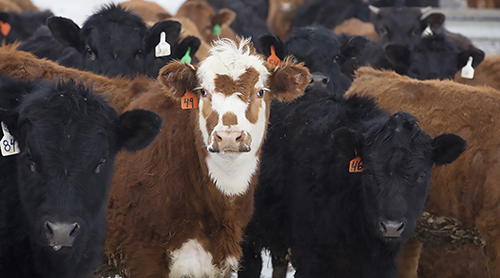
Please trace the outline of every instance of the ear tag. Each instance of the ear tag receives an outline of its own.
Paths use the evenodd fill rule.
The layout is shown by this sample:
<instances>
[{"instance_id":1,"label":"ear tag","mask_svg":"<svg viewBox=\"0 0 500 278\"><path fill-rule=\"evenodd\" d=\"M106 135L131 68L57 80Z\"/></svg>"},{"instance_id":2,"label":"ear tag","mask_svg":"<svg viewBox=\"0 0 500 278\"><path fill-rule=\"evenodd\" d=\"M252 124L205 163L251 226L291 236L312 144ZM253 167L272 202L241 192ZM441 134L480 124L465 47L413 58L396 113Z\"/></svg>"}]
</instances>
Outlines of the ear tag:
<instances>
[{"instance_id":1,"label":"ear tag","mask_svg":"<svg viewBox=\"0 0 500 278\"><path fill-rule=\"evenodd\" d=\"M9 33L11 29L11 25L10 24L6 22L0 21L0 27L2 35L6 37Z\"/></svg>"},{"instance_id":2,"label":"ear tag","mask_svg":"<svg viewBox=\"0 0 500 278\"><path fill-rule=\"evenodd\" d=\"M471 56L469 56L467 64L462 68L461 73L461 77L469 79L473 79L474 77L474 69L472 66L473 61L473 57Z\"/></svg>"},{"instance_id":3,"label":"ear tag","mask_svg":"<svg viewBox=\"0 0 500 278\"><path fill-rule=\"evenodd\" d=\"M274 45L271 45L270 49L271 51L271 55L268 57L267 62L272 65L276 67L280 66L281 61L280 61L279 57L275 54L275 49Z\"/></svg>"},{"instance_id":4,"label":"ear tag","mask_svg":"<svg viewBox=\"0 0 500 278\"><path fill-rule=\"evenodd\" d=\"M160 40L159 44L155 47L155 56L158 57L169 56L171 53L171 49L170 45L166 42L166 34L165 32L161 32L160 36Z\"/></svg>"},{"instance_id":5,"label":"ear tag","mask_svg":"<svg viewBox=\"0 0 500 278\"><path fill-rule=\"evenodd\" d=\"M19 149L17 140L10 134L8 129L6 125L2 122L1 121L1 125L4 136L1 140L1 150L2 156L7 156L14 155L20 153L20 149Z\"/></svg>"},{"instance_id":6,"label":"ear tag","mask_svg":"<svg viewBox=\"0 0 500 278\"><path fill-rule=\"evenodd\" d=\"M219 24L215 24L213 27L212 32L213 35L219 36L221 33L221 26Z\"/></svg>"},{"instance_id":7,"label":"ear tag","mask_svg":"<svg viewBox=\"0 0 500 278\"><path fill-rule=\"evenodd\" d=\"M430 24L429 24L426 29L422 32L421 36L422 38L432 36L433 34L433 30L432 32L431 28Z\"/></svg>"},{"instance_id":8,"label":"ear tag","mask_svg":"<svg viewBox=\"0 0 500 278\"><path fill-rule=\"evenodd\" d=\"M185 54L181 59L181 62L189 64L191 64L192 59L190 55L190 51L191 49L189 46Z\"/></svg>"},{"instance_id":9,"label":"ear tag","mask_svg":"<svg viewBox=\"0 0 500 278\"><path fill-rule=\"evenodd\" d=\"M349 172L352 173L358 173L363 171L363 163L360 157L360 156L357 155L357 151L355 149L355 153L356 157L350 161L349 168Z\"/></svg>"},{"instance_id":10,"label":"ear tag","mask_svg":"<svg viewBox=\"0 0 500 278\"><path fill-rule=\"evenodd\" d=\"M188 90L186 90L186 92L183 96L181 100L181 108L184 109L194 109L198 108L198 98L195 94Z\"/></svg>"}]
</instances>

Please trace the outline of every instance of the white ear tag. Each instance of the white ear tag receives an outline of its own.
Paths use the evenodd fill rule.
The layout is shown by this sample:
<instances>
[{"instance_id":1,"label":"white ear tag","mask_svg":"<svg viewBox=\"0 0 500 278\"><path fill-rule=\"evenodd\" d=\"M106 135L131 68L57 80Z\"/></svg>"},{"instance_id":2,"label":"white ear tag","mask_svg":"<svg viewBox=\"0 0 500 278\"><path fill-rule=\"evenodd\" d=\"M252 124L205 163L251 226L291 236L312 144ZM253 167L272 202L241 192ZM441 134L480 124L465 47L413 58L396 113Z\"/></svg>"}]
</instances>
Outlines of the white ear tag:
<instances>
[{"instance_id":1,"label":"white ear tag","mask_svg":"<svg viewBox=\"0 0 500 278\"><path fill-rule=\"evenodd\" d=\"M433 34L433 30L432 32L431 27L429 24L426 29L422 32L421 36L422 38L432 36Z\"/></svg>"},{"instance_id":2,"label":"white ear tag","mask_svg":"<svg viewBox=\"0 0 500 278\"><path fill-rule=\"evenodd\" d=\"M171 53L171 49L170 45L166 42L166 34L165 32L161 32L160 36L160 40L159 44L155 47L155 56L158 57L169 56Z\"/></svg>"},{"instance_id":3,"label":"white ear tag","mask_svg":"<svg viewBox=\"0 0 500 278\"><path fill-rule=\"evenodd\" d=\"M473 61L473 57L471 56L469 56L467 64L462 68L461 72L461 76L462 78L473 79L474 77L474 69L472 66Z\"/></svg>"},{"instance_id":4,"label":"white ear tag","mask_svg":"<svg viewBox=\"0 0 500 278\"><path fill-rule=\"evenodd\" d=\"M20 153L17 140L10 134L8 129L6 125L2 122L1 121L2 130L4 135L2 139L1 140L1 150L2 156L7 156L14 155Z\"/></svg>"}]
</instances>

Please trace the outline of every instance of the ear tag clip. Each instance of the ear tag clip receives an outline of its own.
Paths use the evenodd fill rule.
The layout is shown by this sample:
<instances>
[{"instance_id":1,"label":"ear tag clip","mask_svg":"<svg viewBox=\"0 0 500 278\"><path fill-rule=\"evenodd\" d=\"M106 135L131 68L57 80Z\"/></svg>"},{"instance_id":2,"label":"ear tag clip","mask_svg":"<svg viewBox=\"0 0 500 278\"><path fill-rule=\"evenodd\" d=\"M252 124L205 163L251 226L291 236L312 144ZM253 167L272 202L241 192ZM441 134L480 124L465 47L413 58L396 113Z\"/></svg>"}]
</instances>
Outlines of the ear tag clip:
<instances>
[{"instance_id":1,"label":"ear tag clip","mask_svg":"<svg viewBox=\"0 0 500 278\"><path fill-rule=\"evenodd\" d=\"M10 24L6 22L0 21L0 29L2 30L0 30L3 36L6 37L9 33L11 29L11 25Z\"/></svg>"},{"instance_id":2,"label":"ear tag clip","mask_svg":"<svg viewBox=\"0 0 500 278\"><path fill-rule=\"evenodd\" d=\"M431 28L430 24L429 24L426 29L422 32L421 37L423 38L428 37L433 35L433 30L432 32Z\"/></svg>"},{"instance_id":3,"label":"ear tag clip","mask_svg":"<svg viewBox=\"0 0 500 278\"><path fill-rule=\"evenodd\" d=\"M170 45L166 42L166 34L165 32L161 32L160 36L160 40L159 44L155 47L155 56L158 57L169 56L171 53L171 49Z\"/></svg>"},{"instance_id":4,"label":"ear tag clip","mask_svg":"<svg viewBox=\"0 0 500 278\"><path fill-rule=\"evenodd\" d=\"M462 68L461 72L461 76L462 78L473 79L474 77L474 69L472 66L473 61L473 57L471 56L469 56L467 64Z\"/></svg>"},{"instance_id":5,"label":"ear tag clip","mask_svg":"<svg viewBox=\"0 0 500 278\"><path fill-rule=\"evenodd\" d=\"M274 44L273 46L272 44L270 48L271 52L271 55L268 57L267 62L272 65L276 67L280 66L281 61L280 60L278 56L276 55L275 50Z\"/></svg>"},{"instance_id":6,"label":"ear tag clip","mask_svg":"<svg viewBox=\"0 0 500 278\"><path fill-rule=\"evenodd\" d=\"M221 33L221 28L220 24L216 24L213 26L212 33L214 35L219 36Z\"/></svg>"},{"instance_id":7,"label":"ear tag clip","mask_svg":"<svg viewBox=\"0 0 500 278\"><path fill-rule=\"evenodd\" d=\"M6 125L2 122L1 121L1 125L4 136L1 140L1 152L2 156L7 156L14 155L20 153L20 149L19 149L17 140L11 135Z\"/></svg>"},{"instance_id":8,"label":"ear tag clip","mask_svg":"<svg viewBox=\"0 0 500 278\"><path fill-rule=\"evenodd\" d=\"M355 155L356 157L350 161L349 168L349 172L352 173L358 173L363 171L363 163L360 157L360 156L357 155L357 150L355 150Z\"/></svg>"},{"instance_id":9,"label":"ear tag clip","mask_svg":"<svg viewBox=\"0 0 500 278\"><path fill-rule=\"evenodd\" d=\"M185 54L181 59L181 62L189 64L191 64L192 59L190 55L190 51L191 49L189 46Z\"/></svg>"},{"instance_id":10,"label":"ear tag clip","mask_svg":"<svg viewBox=\"0 0 500 278\"><path fill-rule=\"evenodd\" d=\"M186 92L183 96L181 100L181 108L184 109L194 109L198 108L198 98L194 93L189 90L186 90Z\"/></svg>"}]
</instances>

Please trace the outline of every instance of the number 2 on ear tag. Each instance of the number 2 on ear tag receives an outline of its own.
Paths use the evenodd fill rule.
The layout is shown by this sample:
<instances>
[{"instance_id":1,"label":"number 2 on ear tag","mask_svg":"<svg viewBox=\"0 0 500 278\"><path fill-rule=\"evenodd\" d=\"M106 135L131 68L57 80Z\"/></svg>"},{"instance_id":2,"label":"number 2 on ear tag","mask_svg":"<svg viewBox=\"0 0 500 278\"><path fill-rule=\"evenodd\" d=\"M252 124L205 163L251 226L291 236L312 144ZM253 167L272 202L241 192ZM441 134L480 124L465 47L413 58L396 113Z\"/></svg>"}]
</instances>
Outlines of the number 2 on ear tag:
<instances>
[{"instance_id":1,"label":"number 2 on ear tag","mask_svg":"<svg viewBox=\"0 0 500 278\"><path fill-rule=\"evenodd\" d=\"M2 156L7 156L14 155L20 153L20 149L19 149L17 140L11 135L6 125L2 122L1 121L1 125L4 136L1 140L1 150Z\"/></svg>"},{"instance_id":2,"label":"number 2 on ear tag","mask_svg":"<svg viewBox=\"0 0 500 278\"><path fill-rule=\"evenodd\" d=\"M194 109L198 108L198 98L195 94L188 90L186 90L186 92L183 96L181 100L181 108L184 109Z\"/></svg>"},{"instance_id":3,"label":"number 2 on ear tag","mask_svg":"<svg viewBox=\"0 0 500 278\"><path fill-rule=\"evenodd\" d=\"M280 62L281 62L279 58L276 54L274 45L271 45L271 55L268 57L267 62L272 65L276 67L280 66Z\"/></svg>"}]
</instances>

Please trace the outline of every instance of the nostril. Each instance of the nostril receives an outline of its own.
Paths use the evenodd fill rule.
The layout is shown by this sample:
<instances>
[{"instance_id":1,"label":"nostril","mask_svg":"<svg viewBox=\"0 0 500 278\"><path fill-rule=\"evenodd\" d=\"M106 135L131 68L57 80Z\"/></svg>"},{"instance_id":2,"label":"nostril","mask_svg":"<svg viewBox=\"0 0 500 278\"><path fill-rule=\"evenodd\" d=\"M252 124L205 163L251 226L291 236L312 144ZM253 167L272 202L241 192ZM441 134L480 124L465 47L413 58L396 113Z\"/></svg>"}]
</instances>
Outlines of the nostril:
<instances>
[{"instance_id":1,"label":"nostril","mask_svg":"<svg viewBox=\"0 0 500 278\"><path fill-rule=\"evenodd\" d=\"M71 230L70 235L70 236L74 236L73 237L77 235L77 234L80 229L80 224L76 222L74 224L74 228Z\"/></svg>"},{"instance_id":2,"label":"nostril","mask_svg":"<svg viewBox=\"0 0 500 278\"><path fill-rule=\"evenodd\" d=\"M387 232L387 228L385 224L383 223L385 222L380 222L379 225L379 229L382 233L386 233Z\"/></svg>"},{"instance_id":3,"label":"nostril","mask_svg":"<svg viewBox=\"0 0 500 278\"><path fill-rule=\"evenodd\" d=\"M240 135L241 136L236 137L235 141L238 142L242 142L244 139L244 135L243 130Z\"/></svg>"},{"instance_id":4,"label":"nostril","mask_svg":"<svg viewBox=\"0 0 500 278\"><path fill-rule=\"evenodd\" d=\"M222 137L220 136L219 135L217 132L214 132L214 140L217 142L221 142L222 141Z\"/></svg>"},{"instance_id":5,"label":"nostril","mask_svg":"<svg viewBox=\"0 0 500 278\"><path fill-rule=\"evenodd\" d=\"M405 223L403 221L400 226L397 230L397 232L402 233L403 232L405 227Z\"/></svg>"},{"instance_id":6,"label":"nostril","mask_svg":"<svg viewBox=\"0 0 500 278\"><path fill-rule=\"evenodd\" d=\"M50 238L53 237L54 232L53 231L48 221L46 221L44 226L45 230L45 232L46 238Z\"/></svg>"},{"instance_id":7,"label":"nostril","mask_svg":"<svg viewBox=\"0 0 500 278\"><path fill-rule=\"evenodd\" d=\"M326 85L327 84L331 81L328 79L330 78L326 77L322 80L322 83Z\"/></svg>"}]
</instances>

